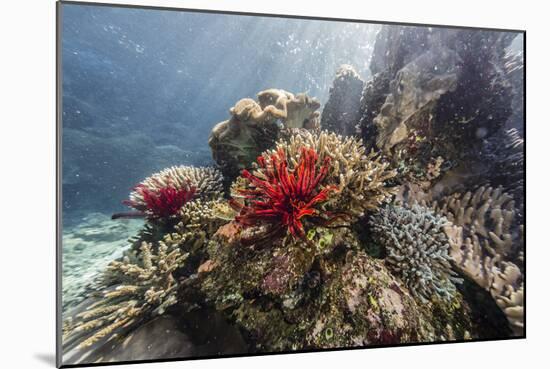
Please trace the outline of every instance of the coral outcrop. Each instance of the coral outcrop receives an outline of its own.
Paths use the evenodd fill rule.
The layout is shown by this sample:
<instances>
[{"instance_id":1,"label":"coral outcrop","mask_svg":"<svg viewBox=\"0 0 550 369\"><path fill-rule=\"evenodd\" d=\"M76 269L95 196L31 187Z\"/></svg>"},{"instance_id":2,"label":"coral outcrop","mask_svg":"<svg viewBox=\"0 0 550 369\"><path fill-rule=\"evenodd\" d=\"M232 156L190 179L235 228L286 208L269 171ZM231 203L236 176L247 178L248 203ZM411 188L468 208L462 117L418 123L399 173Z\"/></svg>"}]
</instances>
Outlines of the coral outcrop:
<instances>
[{"instance_id":1,"label":"coral outcrop","mask_svg":"<svg viewBox=\"0 0 550 369\"><path fill-rule=\"evenodd\" d=\"M318 120L320 103L316 99L303 94L294 95L286 91L278 89L269 89L258 93L258 101L248 98L241 99L230 109L231 119L219 123L213 128L209 138L209 145L212 151L213 158L225 177L227 185L236 177L242 169L248 168L253 161L264 151L272 147L278 138L281 128L313 128L318 126Z\"/></svg>"},{"instance_id":2,"label":"coral outcrop","mask_svg":"<svg viewBox=\"0 0 550 369\"><path fill-rule=\"evenodd\" d=\"M361 98L364 86L364 82L352 66L348 65L342 65L338 70L332 86L329 92L329 98L323 109L321 117L321 128L339 134L346 136L355 135L358 133L357 125L361 117Z\"/></svg>"},{"instance_id":3,"label":"coral outcrop","mask_svg":"<svg viewBox=\"0 0 550 369\"><path fill-rule=\"evenodd\" d=\"M524 149L519 112L523 62L521 55L504 54L513 33L402 26L383 26L378 35L370 66L373 78L365 83L350 65L339 68L321 117L319 100L275 88L262 91L254 98L241 99L229 110L230 118L214 126L208 142L218 168L172 167L150 176L136 186L125 203L136 211L112 217L146 216L145 225L87 290L87 299L65 315L63 345L72 357L82 356L99 360L143 338L149 331L161 334L164 329L176 329L166 349L171 353L199 354L196 342L209 342L216 335L207 329L215 320L233 328L236 345L220 353L266 352L521 336L524 332Z\"/></svg>"},{"instance_id":4,"label":"coral outcrop","mask_svg":"<svg viewBox=\"0 0 550 369\"><path fill-rule=\"evenodd\" d=\"M323 162L319 162L319 156L313 148L302 148L297 164L289 168L287 153L283 148L279 148L270 158L269 167L263 156L259 156L258 165L262 171L260 178L243 169L242 175L250 184L251 189L237 189L238 195L243 195L249 205L233 200L232 205L240 212L235 221L244 226L269 225L264 237L273 237L279 234L287 232L293 236L305 239L305 234L302 218L327 222L331 220L323 217L323 212L317 207L327 200L331 192L335 192L336 188L331 186L320 188L320 185L326 177L331 158L326 157Z\"/></svg>"},{"instance_id":5,"label":"coral outcrop","mask_svg":"<svg viewBox=\"0 0 550 369\"><path fill-rule=\"evenodd\" d=\"M386 255L385 261L389 269L399 277L407 286L410 292L424 303L434 297L450 301L456 293L455 283L463 282L452 269L448 238L444 231L444 227L449 225L447 219L437 214L432 210L416 204L411 206L390 205L379 210L372 218L372 227L375 239L382 244L385 249Z\"/></svg>"},{"instance_id":6,"label":"coral outcrop","mask_svg":"<svg viewBox=\"0 0 550 369\"><path fill-rule=\"evenodd\" d=\"M423 336L419 309L412 298L400 283L389 274L381 264L356 251L357 242L348 231L318 228L314 234L309 234L315 247L308 247L300 240L285 243L281 240L274 240L270 247L255 250L240 246L238 229L231 223L219 229L216 241L209 248L213 267L203 277L201 288L207 299L241 328L256 350L269 351L355 346L369 344L396 343Z\"/></svg>"},{"instance_id":7,"label":"coral outcrop","mask_svg":"<svg viewBox=\"0 0 550 369\"><path fill-rule=\"evenodd\" d=\"M123 203L137 210L137 213L122 213L113 215L113 219L122 217L135 216L142 214L153 219L164 219L174 216L186 204L195 198L210 199L215 199L221 197L223 192L222 185L222 175L217 169L200 167L184 166L166 168L165 169L147 178L137 185L131 193L128 200L124 201Z\"/></svg>"},{"instance_id":8,"label":"coral outcrop","mask_svg":"<svg viewBox=\"0 0 550 369\"><path fill-rule=\"evenodd\" d=\"M330 163L324 180L322 184L326 186L336 186L335 191L326 202L324 209L336 214L345 213L351 221L362 215L367 211L376 209L393 194L395 190L387 183L396 175L395 171L389 169L389 164L383 161L382 157L373 152L368 153L360 140L354 137L345 137L324 131L317 133L305 130L295 130L289 139L278 142L276 148L263 154L264 160L269 163L271 155L275 154L277 150L282 149L286 152L291 161L298 162L303 147L315 149L320 162L324 162L329 157Z\"/></svg>"},{"instance_id":9,"label":"coral outcrop","mask_svg":"<svg viewBox=\"0 0 550 369\"><path fill-rule=\"evenodd\" d=\"M480 187L475 192L459 193L446 197L434 205L435 211L445 215L454 225L446 229L449 239L450 247L450 253L455 263L463 272L480 286L489 292L506 315L512 329L516 335L523 335L524 308L523 281L524 263L523 256L524 244L523 225L517 221L513 198L500 188Z\"/></svg>"},{"instance_id":10,"label":"coral outcrop","mask_svg":"<svg viewBox=\"0 0 550 369\"><path fill-rule=\"evenodd\" d=\"M432 158L442 157L445 163L442 167L447 170L467 162L475 163L480 148L484 141L503 128L511 112L511 102L514 93L504 66L506 62L504 49L513 40L514 34L488 31L475 31L384 26L378 35L370 67L374 79L366 84L362 100L362 117L359 124L367 148L377 147L391 156L406 149L406 157L415 162L423 169ZM420 149L410 148L412 135L416 137L413 142L422 142Z\"/></svg>"}]
</instances>

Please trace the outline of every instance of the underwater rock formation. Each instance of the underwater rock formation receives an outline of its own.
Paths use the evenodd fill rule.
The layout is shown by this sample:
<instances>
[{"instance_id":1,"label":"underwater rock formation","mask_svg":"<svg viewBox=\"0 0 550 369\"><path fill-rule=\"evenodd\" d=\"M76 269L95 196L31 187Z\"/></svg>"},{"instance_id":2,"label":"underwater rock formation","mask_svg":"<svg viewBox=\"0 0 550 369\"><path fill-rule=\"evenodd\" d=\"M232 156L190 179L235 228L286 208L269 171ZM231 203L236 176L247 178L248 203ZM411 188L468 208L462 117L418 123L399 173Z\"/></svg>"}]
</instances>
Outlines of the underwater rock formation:
<instances>
[{"instance_id":1,"label":"underwater rock formation","mask_svg":"<svg viewBox=\"0 0 550 369\"><path fill-rule=\"evenodd\" d=\"M506 124L506 128L512 129L516 129L521 137L525 136L524 127L525 122L524 101L524 96L523 92L524 88L524 57L523 52L516 52L508 51L504 58L504 66L508 81L509 81L512 87L513 94L512 103L512 113Z\"/></svg>"},{"instance_id":2,"label":"underwater rock formation","mask_svg":"<svg viewBox=\"0 0 550 369\"><path fill-rule=\"evenodd\" d=\"M405 283L412 294L424 302L435 297L447 300L451 300L456 292L455 284L463 282L452 269L451 263L452 259L449 253L449 242L443 228L449 224L446 218L437 214L432 210L415 204L411 206L402 206L390 205L379 210L372 218L372 226L375 239L384 246L386 253L385 261L389 269Z\"/></svg>"},{"instance_id":3,"label":"underwater rock formation","mask_svg":"<svg viewBox=\"0 0 550 369\"><path fill-rule=\"evenodd\" d=\"M479 336L480 330L472 325L469 316L471 309L457 293L450 301L429 302L422 304L412 297L409 289L390 273L383 261L374 259L364 253L353 232L345 228L334 229L319 227L308 233L311 243L307 244L300 240L288 242L274 239L270 246L256 249L245 247L240 243L241 229L232 222L221 227L209 246L210 261L208 270L201 274L200 288L209 303L222 312L244 332L244 338L259 352L272 351L347 347L445 340L466 339Z\"/></svg>"},{"instance_id":4,"label":"underwater rock formation","mask_svg":"<svg viewBox=\"0 0 550 369\"><path fill-rule=\"evenodd\" d=\"M357 243L349 232L319 228L312 237L313 246L304 247L298 242L285 243L277 240L268 248L254 250L240 245L238 232L231 223L219 229L217 240L210 247L213 268L202 276L201 290L216 308L224 313L245 331L245 337L258 350L290 350L312 348L352 346L381 343L395 343L415 338L422 334L418 308L406 291L384 268L381 264L351 250L357 247Z\"/></svg>"},{"instance_id":5,"label":"underwater rock formation","mask_svg":"<svg viewBox=\"0 0 550 369\"><path fill-rule=\"evenodd\" d=\"M351 65L341 65L337 73L329 92L329 98L323 109L321 117L321 128L345 136L356 135L358 131L356 126L361 118L361 98L364 86L364 82Z\"/></svg>"},{"instance_id":6,"label":"underwater rock formation","mask_svg":"<svg viewBox=\"0 0 550 369\"><path fill-rule=\"evenodd\" d=\"M362 99L362 117L359 124L367 148L378 147L391 157L400 151L406 151L403 156L417 162L422 169L434 158L443 157L445 171L464 162L475 161L484 139L488 139L503 127L510 116L513 91L504 67L505 61L504 49L512 40L513 35L500 32L439 29L431 29L416 27L390 27L384 26L378 35L370 67L374 77L366 85Z\"/></svg>"},{"instance_id":7,"label":"underwater rock formation","mask_svg":"<svg viewBox=\"0 0 550 369\"><path fill-rule=\"evenodd\" d=\"M523 256L524 244L523 225L517 221L513 198L500 188L480 187L475 192L459 193L446 197L434 204L435 211L446 216L454 225L446 229L451 248L450 253L456 264L463 272L480 286L490 292L498 305L506 315L512 329L516 335L523 335L524 308L523 281L524 261Z\"/></svg>"},{"instance_id":8,"label":"underwater rock formation","mask_svg":"<svg viewBox=\"0 0 550 369\"><path fill-rule=\"evenodd\" d=\"M318 120L320 103L315 99L303 94L294 95L286 91L277 89L269 89L258 93L258 102L250 98L241 99L230 110L231 118L216 125L212 130L208 142L211 149L213 158L220 168L225 178L227 184L237 177L241 170L246 168L264 151L272 147L278 138L281 127L277 122L281 121L283 128L313 128L318 126Z\"/></svg>"}]
</instances>

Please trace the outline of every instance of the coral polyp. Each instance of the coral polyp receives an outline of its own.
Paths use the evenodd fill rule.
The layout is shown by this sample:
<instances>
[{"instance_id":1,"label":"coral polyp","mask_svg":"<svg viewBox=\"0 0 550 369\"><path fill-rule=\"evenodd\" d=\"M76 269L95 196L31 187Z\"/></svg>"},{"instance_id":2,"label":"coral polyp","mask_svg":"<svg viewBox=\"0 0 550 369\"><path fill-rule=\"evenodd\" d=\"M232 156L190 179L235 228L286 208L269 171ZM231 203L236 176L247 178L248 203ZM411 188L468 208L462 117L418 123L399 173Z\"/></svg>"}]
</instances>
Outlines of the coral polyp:
<instances>
[{"instance_id":1,"label":"coral polyp","mask_svg":"<svg viewBox=\"0 0 550 369\"><path fill-rule=\"evenodd\" d=\"M172 186L161 187L157 190L152 190L143 185L139 185L133 190L140 195L144 202L138 202L134 200L127 200L123 202L124 204L139 210L148 215L155 218L164 218L169 217L178 213L182 206L192 200L196 193L196 188L192 186L188 186L183 188L176 188Z\"/></svg>"},{"instance_id":2,"label":"coral polyp","mask_svg":"<svg viewBox=\"0 0 550 369\"><path fill-rule=\"evenodd\" d=\"M253 174L246 170L242 170L242 177L250 182L249 188L241 188L237 192L244 197L247 204L242 204L234 200L230 203L240 212L235 221L244 226L254 226L269 225L268 235L282 234L286 231L296 238L305 238L303 219L327 221L326 217L331 215L327 213L323 214L319 206L329 198L331 192L336 191L336 186L321 187L321 183L327 175L331 159L327 157L321 162L317 153L313 148L304 147L294 168L289 168L286 151L281 147L271 155L267 161L265 157L260 156L257 161L261 173Z\"/></svg>"}]
</instances>

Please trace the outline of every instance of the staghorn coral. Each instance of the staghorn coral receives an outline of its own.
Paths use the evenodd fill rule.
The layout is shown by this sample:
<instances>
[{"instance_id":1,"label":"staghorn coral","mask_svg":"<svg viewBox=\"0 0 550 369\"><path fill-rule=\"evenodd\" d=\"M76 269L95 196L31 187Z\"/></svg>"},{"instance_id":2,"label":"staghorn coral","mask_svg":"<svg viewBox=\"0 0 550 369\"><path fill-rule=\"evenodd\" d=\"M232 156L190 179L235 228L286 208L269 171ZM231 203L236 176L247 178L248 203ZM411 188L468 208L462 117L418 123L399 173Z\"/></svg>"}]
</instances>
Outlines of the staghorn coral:
<instances>
[{"instance_id":1,"label":"staghorn coral","mask_svg":"<svg viewBox=\"0 0 550 369\"><path fill-rule=\"evenodd\" d=\"M329 221L319 209L319 205L327 200L331 192L335 190L334 186L321 187L320 185L326 177L331 158L327 157L321 162L314 148L303 148L296 164L289 167L287 152L280 146L277 151L270 156L269 166L263 155L258 158L258 164L261 170L257 177L244 169L241 176L250 182L249 188L237 190L247 201L244 205L233 199L232 205L240 212L235 221L244 226L255 226L265 224L270 225L263 238L268 238L286 232L295 237L306 238L302 219L307 218L311 220ZM325 215L330 217L330 213Z\"/></svg>"},{"instance_id":2,"label":"staghorn coral","mask_svg":"<svg viewBox=\"0 0 550 369\"><path fill-rule=\"evenodd\" d=\"M324 131L317 133L305 130L295 130L288 140L277 142L277 148L263 154L266 161L280 148L284 148L287 152L289 157L296 161L303 147L307 147L315 149L321 161L330 158L330 163L324 185L337 187L335 195L330 197L324 207L327 211L338 213L346 213L354 218L363 215L365 211L374 210L395 192L385 183L396 175L395 171L388 169L388 164L382 161L382 158L373 152L367 153L360 140L353 137L345 137Z\"/></svg>"},{"instance_id":3,"label":"staghorn coral","mask_svg":"<svg viewBox=\"0 0 550 369\"><path fill-rule=\"evenodd\" d=\"M241 99L230 110L231 118L214 126L210 135L208 143L212 151L213 158L220 168L227 181L231 181L238 176L241 170L249 167L252 162L264 151L272 147L278 138L281 128L313 128L318 126L318 111L320 105L319 101L304 94L293 95L292 93L278 89L268 89L258 93L258 102L250 98Z\"/></svg>"},{"instance_id":4,"label":"staghorn coral","mask_svg":"<svg viewBox=\"0 0 550 369\"><path fill-rule=\"evenodd\" d=\"M375 239L385 247L387 255L385 260L390 270L396 274L407 286L412 294L424 302L435 296L445 300L450 300L454 296L456 289L453 283L462 283L461 279L456 277L451 264L452 259L449 253L449 243L443 228L448 225L447 219L426 208L416 204L411 206L390 205L380 210L371 217L373 231Z\"/></svg>"},{"instance_id":5,"label":"staghorn coral","mask_svg":"<svg viewBox=\"0 0 550 369\"><path fill-rule=\"evenodd\" d=\"M63 343L64 347L75 347L79 349L85 349L106 338L109 340L113 338L151 316L163 314L167 308L177 302L176 290L177 282L173 276L174 271L181 266L188 254L182 254L179 249L169 247L161 241L155 253L151 243L141 242L141 256L132 262L128 257L110 263L104 276L104 288L99 293L99 300L93 303L73 318L66 321L64 330Z\"/></svg>"},{"instance_id":6,"label":"staghorn coral","mask_svg":"<svg viewBox=\"0 0 550 369\"><path fill-rule=\"evenodd\" d=\"M481 287L488 290L507 317L511 328L516 335L523 335L523 274L522 270L523 262L523 225L517 222L513 197L503 191L502 187L495 188L482 186L474 192L458 193L448 196L432 205L435 210L449 219L454 224L446 228L446 232L449 238L450 247L450 253L458 267Z\"/></svg>"},{"instance_id":7,"label":"staghorn coral","mask_svg":"<svg viewBox=\"0 0 550 369\"><path fill-rule=\"evenodd\" d=\"M213 199L221 197L223 191L222 186L222 177L220 172L213 168L208 168L188 166L174 166L163 170L148 177L135 187L130 195L129 200L125 200L123 203L137 210L139 213L122 213L113 215L113 219L123 217L144 215L150 218L157 219L167 218L176 214L182 206L189 202L194 198Z\"/></svg>"}]
</instances>

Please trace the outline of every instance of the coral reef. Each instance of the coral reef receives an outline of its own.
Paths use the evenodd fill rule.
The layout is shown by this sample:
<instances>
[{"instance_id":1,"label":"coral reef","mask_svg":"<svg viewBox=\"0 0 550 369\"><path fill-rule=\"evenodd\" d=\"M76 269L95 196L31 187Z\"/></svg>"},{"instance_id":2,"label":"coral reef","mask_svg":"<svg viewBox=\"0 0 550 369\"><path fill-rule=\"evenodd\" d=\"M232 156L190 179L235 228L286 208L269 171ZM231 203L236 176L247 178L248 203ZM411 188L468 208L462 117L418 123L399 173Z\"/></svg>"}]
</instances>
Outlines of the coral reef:
<instances>
[{"instance_id":1,"label":"coral reef","mask_svg":"<svg viewBox=\"0 0 550 369\"><path fill-rule=\"evenodd\" d=\"M113 215L113 219L143 214L151 218L168 218L177 214L181 207L196 197L204 199L215 199L220 197L223 191L222 186L222 178L221 174L217 169L187 166L180 166L165 169L147 178L135 187L128 200L124 201L123 203L137 210L139 213L123 213Z\"/></svg>"},{"instance_id":2,"label":"coral reef","mask_svg":"<svg viewBox=\"0 0 550 369\"><path fill-rule=\"evenodd\" d=\"M250 98L241 99L230 110L231 118L216 125L212 130L208 142L211 149L213 158L220 168L226 180L226 185L236 178L241 170L246 168L264 151L272 147L278 138L281 128L312 128L318 126L318 111L320 104L317 100L304 94L294 95L286 91L277 89L269 89L258 93L258 102ZM282 127L277 123L282 121Z\"/></svg>"},{"instance_id":3,"label":"coral reef","mask_svg":"<svg viewBox=\"0 0 550 369\"><path fill-rule=\"evenodd\" d=\"M329 98L323 109L321 117L321 127L326 130L346 136L357 135L357 130L356 126L361 116L361 98L364 86L364 82L352 66L348 65L341 65L337 73L329 92Z\"/></svg>"},{"instance_id":4,"label":"coral reef","mask_svg":"<svg viewBox=\"0 0 550 369\"><path fill-rule=\"evenodd\" d=\"M480 331L467 319L470 309L457 294L450 302L420 304L410 294L409 289L390 273L383 261L374 259L364 253L353 232L346 228L331 229L319 227L307 235L316 247L305 246L302 240L274 240L270 247L257 249L243 248L240 243L240 229L233 223L228 223L220 228L209 248L211 260L209 270L201 275L202 280L200 287L207 300L239 326L254 349L262 352L271 351L347 347L441 340L466 339L479 336Z\"/></svg>"},{"instance_id":5,"label":"coral reef","mask_svg":"<svg viewBox=\"0 0 550 369\"><path fill-rule=\"evenodd\" d=\"M273 150L269 150L262 155L265 161L269 163L271 156L276 154L277 150L283 149L286 153L291 162L297 162L304 147L314 149L318 156L320 162L324 162L327 157L331 160L324 180L322 184L326 186L334 186L337 188L323 206L326 211L336 214L346 214L351 221L362 215L367 211L375 209L392 195L395 191L386 184L397 174L388 168L389 164L382 161L381 157L373 152L367 153L360 140L353 137L344 137L324 131L317 133L305 130L295 130L288 140L281 140ZM261 170L257 170L262 177Z\"/></svg>"},{"instance_id":6,"label":"coral reef","mask_svg":"<svg viewBox=\"0 0 550 369\"><path fill-rule=\"evenodd\" d=\"M451 300L456 292L455 283L461 283L461 280L452 269L451 263L452 259L449 253L449 242L443 228L449 224L446 218L438 215L430 209L416 205L404 206L390 205L379 210L372 218L372 227L375 239L384 246L386 253L385 260L389 269L397 275L407 286L410 292L424 302L435 297L447 300Z\"/></svg>"},{"instance_id":7,"label":"coral reef","mask_svg":"<svg viewBox=\"0 0 550 369\"><path fill-rule=\"evenodd\" d=\"M327 157L321 163L315 149L303 147L296 166L289 167L287 153L283 148L279 148L270 158L269 166L263 156L258 157L258 164L261 171L261 177L252 174L244 169L241 176L249 181L251 189L238 189L238 194L244 196L248 205L244 205L235 200L231 201L240 213L235 219L242 226L255 226L265 224L270 226L264 237L269 238L282 233L287 232L293 236L305 239L305 233L302 219L307 218L311 220L324 220L318 206L327 200L330 193L335 191L335 187L320 188L320 184L325 179L331 159Z\"/></svg>"},{"instance_id":8,"label":"coral reef","mask_svg":"<svg viewBox=\"0 0 550 369\"><path fill-rule=\"evenodd\" d=\"M434 209L439 213L444 215L452 222L453 226L447 227L446 232L449 238L450 247L450 253L456 264L465 274L490 293L508 318L511 327L516 335L523 335L524 310L523 287L523 254L524 246L523 225L517 221L513 198L500 188L480 187L474 192L469 192L462 194L457 193L449 196L434 204Z\"/></svg>"},{"instance_id":9,"label":"coral reef","mask_svg":"<svg viewBox=\"0 0 550 369\"><path fill-rule=\"evenodd\" d=\"M116 214L112 218L146 216L147 223L126 246L118 242L103 276L92 276L93 282L68 299L71 310L64 312L63 346L70 356L100 360L137 354L147 335L169 331L167 344L152 348L158 355L190 355L280 351L519 336L524 335L524 146L520 124L523 118L521 89L523 56L504 53L513 36L502 32L395 26L383 26L378 35L370 66L374 78L366 83L349 64L339 68L321 117L317 99L279 89L266 89L253 98L240 99L229 111L231 117L213 127L208 142L218 168L171 167L150 176L136 186L125 203L136 212ZM221 337L209 331L210 326L230 327L233 343L224 350L202 349ZM85 240L85 231L72 237Z\"/></svg>"},{"instance_id":10,"label":"coral reef","mask_svg":"<svg viewBox=\"0 0 550 369\"><path fill-rule=\"evenodd\" d=\"M149 316L162 315L166 309L177 301L176 294L177 283L173 276L173 272L180 266L187 256L176 249L169 248L161 242L155 253L151 244L143 242L141 246L141 255L139 259L132 261L127 257L120 261L114 261L109 264L105 276L105 285L109 286L100 292L99 299L73 318L66 319L62 345L68 350L76 345L79 349L88 347L104 339L110 340L122 331L126 331L139 323Z\"/></svg>"},{"instance_id":11,"label":"coral reef","mask_svg":"<svg viewBox=\"0 0 550 369\"><path fill-rule=\"evenodd\" d=\"M421 169L431 160L440 156L445 160L445 171L466 162L475 163L482 143L503 127L511 113L511 103L513 92L504 67L506 61L503 49L512 41L513 35L499 32L483 31L461 31L442 29L427 29L415 27L385 27L378 34L370 66L374 77L365 87L362 99L362 116L359 124L367 148L378 147L391 156L404 149L410 161L417 162ZM409 150L412 136L416 136L423 142L420 149Z\"/></svg>"}]
</instances>

